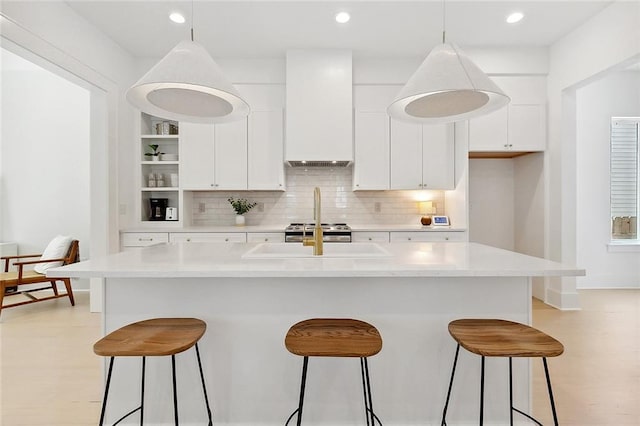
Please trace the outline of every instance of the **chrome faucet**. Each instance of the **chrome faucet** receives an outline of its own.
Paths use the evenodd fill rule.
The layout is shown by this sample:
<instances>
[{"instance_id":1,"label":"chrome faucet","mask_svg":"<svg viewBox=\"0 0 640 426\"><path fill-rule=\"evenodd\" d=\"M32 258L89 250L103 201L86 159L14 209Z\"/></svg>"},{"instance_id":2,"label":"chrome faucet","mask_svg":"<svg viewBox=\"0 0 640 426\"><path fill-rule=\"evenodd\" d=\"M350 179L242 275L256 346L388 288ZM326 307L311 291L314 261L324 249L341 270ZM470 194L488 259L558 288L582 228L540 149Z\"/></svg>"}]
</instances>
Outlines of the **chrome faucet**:
<instances>
[{"instance_id":1,"label":"chrome faucet","mask_svg":"<svg viewBox=\"0 0 640 426\"><path fill-rule=\"evenodd\" d=\"M314 192L314 218L315 224L314 228L313 237L303 237L303 246L313 246L313 254L318 256L323 255L323 232L321 226L321 196L319 187L315 187Z\"/></svg>"}]
</instances>

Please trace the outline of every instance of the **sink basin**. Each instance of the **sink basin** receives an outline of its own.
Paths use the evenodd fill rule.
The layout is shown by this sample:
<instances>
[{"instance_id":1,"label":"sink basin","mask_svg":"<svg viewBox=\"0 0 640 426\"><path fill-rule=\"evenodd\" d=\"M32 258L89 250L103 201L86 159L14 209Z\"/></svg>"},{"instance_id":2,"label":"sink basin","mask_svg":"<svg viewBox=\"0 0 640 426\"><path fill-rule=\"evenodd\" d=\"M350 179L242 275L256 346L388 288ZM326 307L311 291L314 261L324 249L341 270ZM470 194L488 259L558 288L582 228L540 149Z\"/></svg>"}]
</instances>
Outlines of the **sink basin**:
<instances>
[{"instance_id":1,"label":"sink basin","mask_svg":"<svg viewBox=\"0 0 640 426\"><path fill-rule=\"evenodd\" d=\"M377 243L325 243L323 247L324 252L322 256L313 256L313 247L306 247L299 243L261 243L248 251L241 257L246 258L331 258L373 258L388 257L392 255Z\"/></svg>"}]
</instances>

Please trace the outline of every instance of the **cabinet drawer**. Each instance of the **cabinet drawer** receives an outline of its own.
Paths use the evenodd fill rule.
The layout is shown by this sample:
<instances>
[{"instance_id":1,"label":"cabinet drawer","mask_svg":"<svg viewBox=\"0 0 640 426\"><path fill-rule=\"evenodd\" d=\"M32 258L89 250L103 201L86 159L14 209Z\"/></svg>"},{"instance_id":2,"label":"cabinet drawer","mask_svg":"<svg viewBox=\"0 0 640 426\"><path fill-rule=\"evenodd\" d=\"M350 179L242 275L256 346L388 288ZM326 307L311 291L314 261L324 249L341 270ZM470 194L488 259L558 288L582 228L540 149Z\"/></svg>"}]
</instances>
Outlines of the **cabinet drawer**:
<instances>
[{"instance_id":1,"label":"cabinet drawer","mask_svg":"<svg viewBox=\"0 0 640 426\"><path fill-rule=\"evenodd\" d=\"M285 237L284 233L247 233L247 242L251 243L258 242L285 242Z\"/></svg>"},{"instance_id":2,"label":"cabinet drawer","mask_svg":"<svg viewBox=\"0 0 640 426\"><path fill-rule=\"evenodd\" d=\"M125 233L121 234L121 243L122 247L143 247L163 243L167 243L169 240L168 233L137 233Z\"/></svg>"},{"instance_id":3,"label":"cabinet drawer","mask_svg":"<svg viewBox=\"0 0 640 426\"><path fill-rule=\"evenodd\" d=\"M228 233L170 233L170 242L239 242L243 243L246 242L246 234L242 232L234 233L236 232Z\"/></svg>"},{"instance_id":4,"label":"cabinet drawer","mask_svg":"<svg viewBox=\"0 0 640 426\"><path fill-rule=\"evenodd\" d=\"M388 243L389 241L389 232L352 232L352 242L367 242Z\"/></svg>"},{"instance_id":5,"label":"cabinet drawer","mask_svg":"<svg viewBox=\"0 0 640 426\"><path fill-rule=\"evenodd\" d=\"M465 232L447 232L437 231L431 232L428 231L424 232L390 232L390 242L435 242L458 241L465 241Z\"/></svg>"}]
</instances>

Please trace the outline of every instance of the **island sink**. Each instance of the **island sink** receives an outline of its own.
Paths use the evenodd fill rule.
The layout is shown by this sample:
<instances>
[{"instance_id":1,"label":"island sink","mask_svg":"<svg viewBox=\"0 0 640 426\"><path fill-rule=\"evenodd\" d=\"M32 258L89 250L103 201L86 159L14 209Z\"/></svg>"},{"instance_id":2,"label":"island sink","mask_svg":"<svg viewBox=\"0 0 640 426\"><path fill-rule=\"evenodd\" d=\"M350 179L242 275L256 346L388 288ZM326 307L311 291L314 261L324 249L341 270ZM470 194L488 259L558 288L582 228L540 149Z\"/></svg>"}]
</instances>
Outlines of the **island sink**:
<instances>
[{"instance_id":1,"label":"island sink","mask_svg":"<svg viewBox=\"0 0 640 426\"><path fill-rule=\"evenodd\" d=\"M292 243L261 243L246 252L241 258L324 258L370 258L391 257L390 253L378 244L374 243L337 243L325 244L322 256L314 256L312 248Z\"/></svg>"}]
</instances>

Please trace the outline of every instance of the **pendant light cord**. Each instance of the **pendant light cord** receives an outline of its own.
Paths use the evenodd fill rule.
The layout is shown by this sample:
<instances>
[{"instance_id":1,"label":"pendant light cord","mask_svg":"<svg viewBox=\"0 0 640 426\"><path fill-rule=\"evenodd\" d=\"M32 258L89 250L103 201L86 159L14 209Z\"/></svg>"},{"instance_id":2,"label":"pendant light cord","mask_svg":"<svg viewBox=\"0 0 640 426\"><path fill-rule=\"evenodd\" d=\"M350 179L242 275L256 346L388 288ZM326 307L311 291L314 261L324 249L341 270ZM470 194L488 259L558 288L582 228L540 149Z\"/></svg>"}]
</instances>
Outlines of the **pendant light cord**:
<instances>
[{"instance_id":1,"label":"pendant light cord","mask_svg":"<svg viewBox=\"0 0 640 426\"><path fill-rule=\"evenodd\" d=\"M193 30L194 24L194 11L193 13L194 5L194 0L192 0L191 3L191 31L190 29L191 36L191 40L193 43L194 39L194 28Z\"/></svg>"},{"instance_id":2,"label":"pendant light cord","mask_svg":"<svg viewBox=\"0 0 640 426\"><path fill-rule=\"evenodd\" d=\"M446 41L446 0L443 0L443 10L442 29L443 27L442 36L442 43L444 44Z\"/></svg>"}]
</instances>

